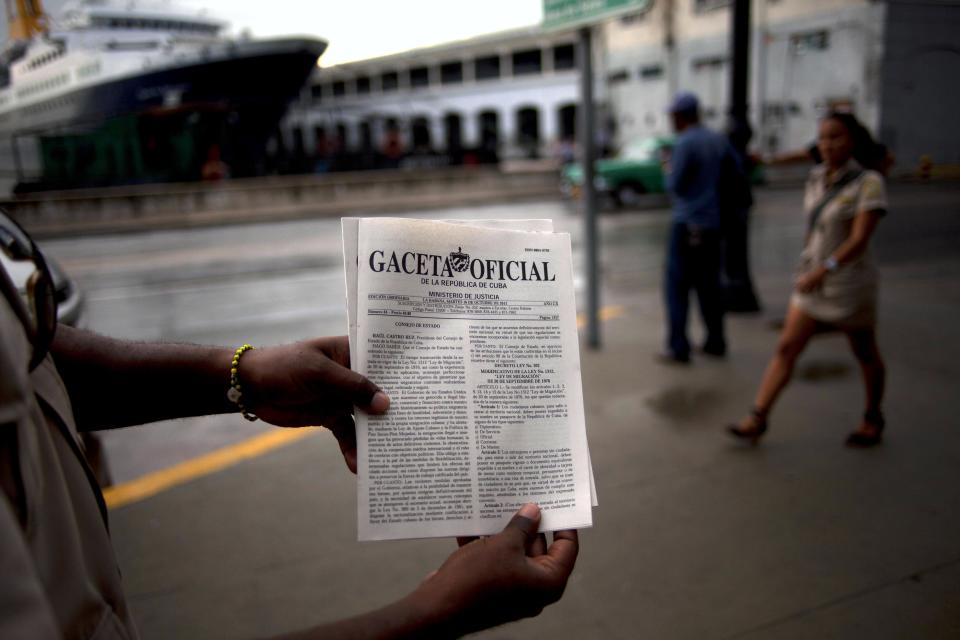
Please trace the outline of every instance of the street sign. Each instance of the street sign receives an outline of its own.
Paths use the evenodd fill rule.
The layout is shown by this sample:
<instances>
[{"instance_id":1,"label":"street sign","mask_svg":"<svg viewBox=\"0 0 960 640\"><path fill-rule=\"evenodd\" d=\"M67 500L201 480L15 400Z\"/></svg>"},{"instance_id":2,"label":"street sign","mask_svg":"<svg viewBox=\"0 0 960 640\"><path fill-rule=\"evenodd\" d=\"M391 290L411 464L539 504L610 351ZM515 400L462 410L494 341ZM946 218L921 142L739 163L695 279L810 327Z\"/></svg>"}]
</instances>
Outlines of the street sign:
<instances>
[{"instance_id":1,"label":"street sign","mask_svg":"<svg viewBox=\"0 0 960 640\"><path fill-rule=\"evenodd\" d=\"M586 25L627 13L638 12L645 10L650 6L652 0L543 0L543 11L544 15L542 27L546 29L558 29L569 28Z\"/></svg>"}]
</instances>

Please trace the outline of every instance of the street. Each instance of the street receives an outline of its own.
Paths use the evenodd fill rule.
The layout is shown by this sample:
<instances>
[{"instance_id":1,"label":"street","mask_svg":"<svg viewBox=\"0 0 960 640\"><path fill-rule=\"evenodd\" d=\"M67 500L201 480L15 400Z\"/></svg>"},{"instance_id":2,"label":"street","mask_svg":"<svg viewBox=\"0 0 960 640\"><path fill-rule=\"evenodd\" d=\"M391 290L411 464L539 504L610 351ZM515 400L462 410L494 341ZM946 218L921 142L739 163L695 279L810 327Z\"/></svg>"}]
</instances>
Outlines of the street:
<instances>
[{"instance_id":1,"label":"street","mask_svg":"<svg viewBox=\"0 0 960 640\"><path fill-rule=\"evenodd\" d=\"M690 369L664 368L652 362L663 341L663 312L659 289L668 213L665 209L604 214L600 223L604 347L582 355L588 430L600 497L593 530L583 532L581 558L563 600L535 619L484 633L486 638L657 638L956 637L960 629L960 512L960 448L956 312L960 304L960 188L954 183L892 185L890 215L881 223L874 247L881 269L880 343L889 367L887 442L874 451L850 451L841 445L862 411L860 374L842 336L818 337L801 360L795 380L771 418L771 432L756 451L727 441L721 427L743 415L776 340L804 230L798 187L759 190L751 234L753 270L764 313L728 318L731 355L720 363L698 359ZM355 486L330 435L321 433L112 511L111 528L130 598L144 638L260 637L368 610L406 593L451 551L452 540L357 544ZM87 326L98 332L131 339L265 345L346 331L338 219L315 220L45 241L44 246L87 293ZM114 477L121 484L273 429L229 414L103 434ZM553 218L557 229L573 235L575 269L582 269L581 218L561 202L432 211L430 218Z\"/></svg>"}]
</instances>

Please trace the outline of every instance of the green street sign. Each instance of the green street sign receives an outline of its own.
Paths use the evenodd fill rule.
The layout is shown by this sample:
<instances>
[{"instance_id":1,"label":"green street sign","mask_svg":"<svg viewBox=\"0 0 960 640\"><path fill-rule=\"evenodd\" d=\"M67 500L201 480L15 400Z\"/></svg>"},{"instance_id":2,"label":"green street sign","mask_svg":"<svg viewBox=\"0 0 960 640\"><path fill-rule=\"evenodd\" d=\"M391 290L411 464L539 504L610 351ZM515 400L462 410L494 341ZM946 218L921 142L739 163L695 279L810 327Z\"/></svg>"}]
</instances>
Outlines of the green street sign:
<instances>
[{"instance_id":1,"label":"green street sign","mask_svg":"<svg viewBox=\"0 0 960 640\"><path fill-rule=\"evenodd\" d=\"M544 15L542 27L546 29L560 29L586 25L627 13L643 11L651 4L651 0L543 0L543 11Z\"/></svg>"}]
</instances>

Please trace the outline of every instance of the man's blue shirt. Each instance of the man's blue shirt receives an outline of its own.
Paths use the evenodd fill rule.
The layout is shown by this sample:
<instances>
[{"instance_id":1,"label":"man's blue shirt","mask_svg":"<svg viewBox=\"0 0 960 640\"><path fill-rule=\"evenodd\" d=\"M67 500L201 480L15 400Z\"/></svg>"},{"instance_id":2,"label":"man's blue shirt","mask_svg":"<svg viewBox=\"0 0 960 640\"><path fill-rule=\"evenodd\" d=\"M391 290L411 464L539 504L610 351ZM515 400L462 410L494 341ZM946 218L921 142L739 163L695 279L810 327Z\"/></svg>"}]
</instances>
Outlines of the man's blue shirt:
<instances>
[{"instance_id":1,"label":"man's blue shirt","mask_svg":"<svg viewBox=\"0 0 960 640\"><path fill-rule=\"evenodd\" d=\"M673 221L708 228L720 228L720 207L719 188L721 172L725 161L739 164L726 137L697 124L688 127L679 134L671 155L670 171L666 176L666 186L673 199Z\"/></svg>"}]
</instances>

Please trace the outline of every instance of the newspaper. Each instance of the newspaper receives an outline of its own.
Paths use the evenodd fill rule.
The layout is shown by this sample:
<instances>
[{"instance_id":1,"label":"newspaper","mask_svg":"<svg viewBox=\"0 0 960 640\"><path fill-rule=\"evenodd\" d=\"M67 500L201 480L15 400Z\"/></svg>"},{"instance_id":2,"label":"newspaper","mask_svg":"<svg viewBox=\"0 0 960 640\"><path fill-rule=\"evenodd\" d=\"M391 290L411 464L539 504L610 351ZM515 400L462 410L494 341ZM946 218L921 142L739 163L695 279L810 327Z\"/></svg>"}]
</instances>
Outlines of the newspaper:
<instances>
[{"instance_id":1,"label":"newspaper","mask_svg":"<svg viewBox=\"0 0 960 640\"><path fill-rule=\"evenodd\" d=\"M589 527L592 523L591 506L596 502L585 429L573 293L569 235L549 233L550 221L472 222L453 223L383 218L343 220L352 364L383 387L392 398L391 410L384 416L357 415L358 465L358 533L361 540L489 534L499 531L523 502L536 501L542 508L541 530ZM508 230L506 225L536 231Z\"/></svg>"}]
</instances>

